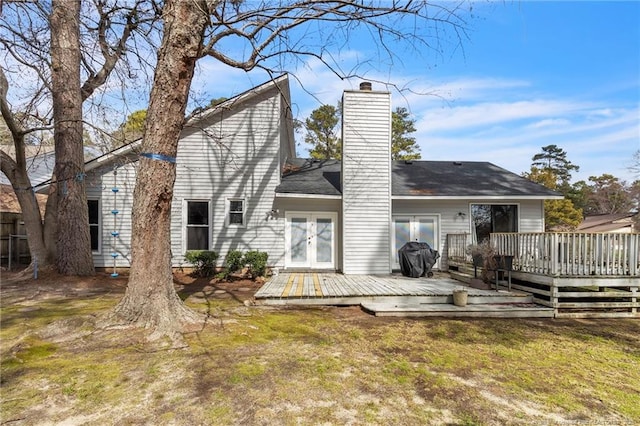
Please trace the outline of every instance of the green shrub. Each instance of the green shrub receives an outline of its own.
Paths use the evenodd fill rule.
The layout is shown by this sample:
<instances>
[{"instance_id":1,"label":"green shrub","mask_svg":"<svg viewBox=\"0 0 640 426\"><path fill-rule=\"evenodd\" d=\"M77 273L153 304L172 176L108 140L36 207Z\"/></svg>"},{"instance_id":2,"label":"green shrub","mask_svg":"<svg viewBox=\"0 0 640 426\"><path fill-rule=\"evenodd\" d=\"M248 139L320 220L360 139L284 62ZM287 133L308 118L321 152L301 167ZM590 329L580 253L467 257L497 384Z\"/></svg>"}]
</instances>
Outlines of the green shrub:
<instances>
[{"instance_id":1,"label":"green shrub","mask_svg":"<svg viewBox=\"0 0 640 426\"><path fill-rule=\"evenodd\" d=\"M239 250L232 250L227 253L225 258L225 262L228 273L232 273L237 271L241 269L244 265L244 258L243 253Z\"/></svg>"},{"instance_id":2,"label":"green shrub","mask_svg":"<svg viewBox=\"0 0 640 426\"><path fill-rule=\"evenodd\" d=\"M197 276L204 277L212 276L215 271L216 266L216 262L219 256L217 252L204 250L190 250L185 253L185 259L194 266L194 272Z\"/></svg>"},{"instance_id":3,"label":"green shrub","mask_svg":"<svg viewBox=\"0 0 640 426\"><path fill-rule=\"evenodd\" d=\"M244 261L247 265L248 263L249 273L253 279L254 278L265 275L268 257L268 253L264 252L256 251L250 251L245 254Z\"/></svg>"}]
</instances>

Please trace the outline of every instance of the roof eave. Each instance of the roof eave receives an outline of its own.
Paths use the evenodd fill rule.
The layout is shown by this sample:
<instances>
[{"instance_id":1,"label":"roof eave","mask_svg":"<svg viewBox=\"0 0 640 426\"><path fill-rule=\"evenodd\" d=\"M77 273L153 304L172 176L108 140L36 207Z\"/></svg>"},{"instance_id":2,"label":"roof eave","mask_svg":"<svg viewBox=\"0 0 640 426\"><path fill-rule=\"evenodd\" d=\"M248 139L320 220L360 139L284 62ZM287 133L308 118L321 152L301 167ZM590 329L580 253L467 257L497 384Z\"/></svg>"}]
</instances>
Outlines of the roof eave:
<instances>
[{"instance_id":1,"label":"roof eave","mask_svg":"<svg viewBox=\"0 0 640 426\"><path fill-rule=\"evenodd\" d=\"M560 200L565 198L562 196L555 196L533 195L526 196L520 195L474 195L458 196L436 195L393 195L392 200Z\"/></svg>"},{"instance_id":2,"label":"roof eave","mask_svg":"<svg viewBox=\"0 0 640 426\"><path fill-rule=\"evenodd\" d=\"M276 198L283 198L306 199L330 199L341 200L343 195L314 194L296 193L275 193Z\"/></svg>"}]
</instances>

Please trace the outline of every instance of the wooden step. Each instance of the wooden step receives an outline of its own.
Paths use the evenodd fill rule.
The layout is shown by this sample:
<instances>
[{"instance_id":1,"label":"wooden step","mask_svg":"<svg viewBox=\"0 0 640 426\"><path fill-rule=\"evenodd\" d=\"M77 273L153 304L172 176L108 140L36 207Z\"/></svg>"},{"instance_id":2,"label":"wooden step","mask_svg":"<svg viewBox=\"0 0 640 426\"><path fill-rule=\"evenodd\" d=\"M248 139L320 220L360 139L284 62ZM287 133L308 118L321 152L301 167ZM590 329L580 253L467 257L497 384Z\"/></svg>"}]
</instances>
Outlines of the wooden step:
<instances>
[{"instance_id":1,"label":"wooden step","mask_svg":"<svg viewBox=\"0 0 640 426\"><path fill-rule=\"evenodd\" d=\"M413 317L466 317L489 318L551 318L555 315L553 309L530 303L505 303L469 304L464 307L459 307L452 304L395 304L383 302L361 303L362 309L376 316Z\"/></svg>"}]
</instances>

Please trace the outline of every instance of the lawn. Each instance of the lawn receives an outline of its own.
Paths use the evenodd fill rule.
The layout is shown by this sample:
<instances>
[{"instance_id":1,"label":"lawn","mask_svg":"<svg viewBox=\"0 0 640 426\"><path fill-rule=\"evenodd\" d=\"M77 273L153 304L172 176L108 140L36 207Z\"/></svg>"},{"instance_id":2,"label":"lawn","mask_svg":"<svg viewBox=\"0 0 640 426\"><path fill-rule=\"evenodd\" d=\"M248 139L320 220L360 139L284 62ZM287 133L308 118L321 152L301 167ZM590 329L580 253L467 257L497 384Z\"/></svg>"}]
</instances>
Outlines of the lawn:
<instances>
[{"instance_id":1,"label":"lawn","mask_svg":"<svg viewBox=\"0 0 640 426\"><path fill-rule=\"evenodd\" d=\"M246 285L212 286L182 281L181 294L191 308L209 313L209 325L185 336L187 346L177 349L144 340L144 331L96 328L95 323L121 298L126 281L100 276L86 280L60 278L17 282L3 278L0 323L1 389L0 423L15 425L63 424L68 425L142 424L205 425L540 425L630 425L640 423L640 320L477 319L473 320L374 318L354 307L291 309L244 305L254 288Z\"/></svg>"}]
</instances>

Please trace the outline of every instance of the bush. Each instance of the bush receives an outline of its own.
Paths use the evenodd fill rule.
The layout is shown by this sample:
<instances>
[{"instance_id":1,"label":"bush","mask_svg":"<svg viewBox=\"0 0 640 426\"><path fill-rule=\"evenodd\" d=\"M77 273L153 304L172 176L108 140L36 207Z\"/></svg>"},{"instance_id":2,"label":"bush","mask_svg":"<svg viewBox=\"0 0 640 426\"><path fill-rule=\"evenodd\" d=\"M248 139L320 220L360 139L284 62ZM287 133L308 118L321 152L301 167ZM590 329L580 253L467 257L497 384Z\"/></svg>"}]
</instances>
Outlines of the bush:
<instances>
[{"instance_id":1,"label":"bush","mask_svg":"<svg viewBox=\"0 0 640 426\"><path fill-rule=\"evenodd\" d=\"M233 250L228 252L225 258L225 262L228 273L232 273L237 271L241 269L244 265L244 258L242 252L239 250Z\"/></svg>"},{"instance_id":2,"label":"bush","mask_svg":"<svg viewBox=\"0 0 640 426\"><path fill-rule=\"evenodd\" d=\"M204 277L212 276L215 271L216 266L216 262L219 256L217 252L204 250L190 250L185 253L185 259L194 266L194 272L197 276Z\"/></svg>"},{"instance_id":3,"label":"bush","mask_svg":"<svg viewBox=\"0 0 640 426\"><path fill-rule=\"evenodd\" d=\"M256 251L250 251L245 254L244 259L244 263L248 264L249 272L252 278L254 278L265 275L268 257L268 253L264 252Z\"/></svg>"}]
</instances>

